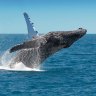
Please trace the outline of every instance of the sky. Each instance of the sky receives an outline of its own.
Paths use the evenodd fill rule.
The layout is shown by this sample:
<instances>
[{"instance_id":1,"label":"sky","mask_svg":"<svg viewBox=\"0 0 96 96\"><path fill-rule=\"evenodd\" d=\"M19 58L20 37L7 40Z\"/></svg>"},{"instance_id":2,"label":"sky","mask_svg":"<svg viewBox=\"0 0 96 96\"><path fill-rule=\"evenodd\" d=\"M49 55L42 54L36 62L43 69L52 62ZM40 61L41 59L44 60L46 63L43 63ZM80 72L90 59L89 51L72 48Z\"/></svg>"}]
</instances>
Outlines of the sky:
<instances>
[{"instance_id":1,"label":"sky","mask_svg":"<svg viewBox=\"0 0 96 96\"><path fill-rule=\"evenodd\" d=\"M36 29L39 33L47 33L51 31L66 31L78 29L80 27L87 29L88 32L86 33L91 34L96 34L96 0L0 0L0 34L27 34L27 28L25 20L23 14L25 12L27 12L29 16L31 21L34 22L34 25Z\"/></svg>"}]
</instances>

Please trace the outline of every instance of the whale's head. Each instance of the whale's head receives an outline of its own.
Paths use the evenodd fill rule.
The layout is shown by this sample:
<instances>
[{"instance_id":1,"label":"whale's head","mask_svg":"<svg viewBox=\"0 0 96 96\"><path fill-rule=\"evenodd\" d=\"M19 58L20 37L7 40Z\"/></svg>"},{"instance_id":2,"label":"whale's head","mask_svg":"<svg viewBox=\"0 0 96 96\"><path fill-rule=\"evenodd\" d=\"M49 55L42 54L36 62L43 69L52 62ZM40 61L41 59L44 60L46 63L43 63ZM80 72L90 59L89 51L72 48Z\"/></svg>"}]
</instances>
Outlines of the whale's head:
<instances>
[{"instance_id":1,"label":"whale's head","mask_svg":"<svg viewBox=\"0 0 96 96\"><path fill-rule=\"evenodd\" d=\"M87 30L85 29L79 28L79 29L72 31L65 31L67 32L63 31L49 32L49 33L45 35L45 37L47 40L47 44L50 44L50 48L52 44L53 47L57 47L62 46L64 48L70 47L73 43L79 39L86 34Z\"/></svg>"},{"instance_id":2,"label":"whale's head","mask_svg":"<svg viewBox=\"0 0 96 96\"><path fill-rule=\"evenodd\" d=\"M65 48L69 47L76 41L85 35L87 31L86 29L79 28L79 29L72 32L67 33L63 35L64 37L64 42L66 46L65 47ZM66 40L66 38L67 38L67 39Z\"/></svg>"}]
</instances>

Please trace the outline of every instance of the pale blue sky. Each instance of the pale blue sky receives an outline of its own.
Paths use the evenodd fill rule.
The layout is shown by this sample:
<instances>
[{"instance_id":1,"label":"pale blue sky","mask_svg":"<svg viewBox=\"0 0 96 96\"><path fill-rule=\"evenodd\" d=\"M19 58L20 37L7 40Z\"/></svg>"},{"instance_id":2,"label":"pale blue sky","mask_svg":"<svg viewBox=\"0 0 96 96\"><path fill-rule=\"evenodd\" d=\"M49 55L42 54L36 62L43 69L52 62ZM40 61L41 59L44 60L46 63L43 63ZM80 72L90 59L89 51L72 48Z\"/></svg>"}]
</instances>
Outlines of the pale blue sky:
<instances>
[{"instance_id":1,"label":"pale blue sky","mask_svg":"<svg viewBox=\"0 0 96 96\"><path fill-rule=\"evenodd\" d=\"M15 34L22 33L27 34L27 29L25 21L23 16L23 12L27 12L30 16L32 23L33 21L36 28L39 32L40 33L46 33L50 31L67 30L72 30L76 29L80 27L86 28L88 31L88 33L95 33L96 35L96 0L0 0L0 34L8 33Z\"/></svg>"}]
</instances>

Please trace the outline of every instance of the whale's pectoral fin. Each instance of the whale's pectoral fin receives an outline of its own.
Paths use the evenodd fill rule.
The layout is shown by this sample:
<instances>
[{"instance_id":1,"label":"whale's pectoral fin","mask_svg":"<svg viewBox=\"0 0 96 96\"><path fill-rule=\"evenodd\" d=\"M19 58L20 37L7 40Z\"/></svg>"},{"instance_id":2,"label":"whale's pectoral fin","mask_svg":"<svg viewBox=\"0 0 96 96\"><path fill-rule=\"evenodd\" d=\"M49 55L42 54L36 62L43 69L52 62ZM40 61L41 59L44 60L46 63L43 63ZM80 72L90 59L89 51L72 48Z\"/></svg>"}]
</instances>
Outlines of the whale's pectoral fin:
<instances>
[{"instance_id":1,"label":"whale's pectoral fin","mask_svg":"<svg viewBox=\"0 0 96 96\"><path fill-rule=\"evenodd\" d=\"M34 23L31 23L30 19L27 13L25 11L24 13L24 17L27 25L28 33L28 39L30 40L34 37L38 35L38 31L36 31L34 27Z\"/></svg>"}]
</instances>

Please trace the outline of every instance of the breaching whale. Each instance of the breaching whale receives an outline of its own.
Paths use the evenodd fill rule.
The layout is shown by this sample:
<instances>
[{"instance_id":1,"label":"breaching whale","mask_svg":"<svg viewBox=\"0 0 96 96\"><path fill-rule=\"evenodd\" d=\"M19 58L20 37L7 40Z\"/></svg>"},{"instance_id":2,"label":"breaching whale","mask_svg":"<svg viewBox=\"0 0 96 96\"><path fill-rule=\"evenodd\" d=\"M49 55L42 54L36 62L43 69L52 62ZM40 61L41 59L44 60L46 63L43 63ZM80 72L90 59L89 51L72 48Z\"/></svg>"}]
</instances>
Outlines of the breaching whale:
<instances>
[{"instance_id":1,"label":"breaching whale","mask_svg":"<svg viewBox=\"0 0 96 96\"><path fill-rule=\"evenodd\" d=\"M32 40L24 42L24 43L16 45L10 49L10 53L17 51L18 52L15 58L14 59L15 62L20 62L24 63L27 67L29 67L33 68L35 65L35 67L42 63L47 58L56 52L62 49L63 48L67 48L69 47L76 41L86 34L87 30L82 28L79 28L79 29L71 31L56 31L47 33L46 35L40 36L37 38L33 38Z\"/></svg>"}]
</instances>

